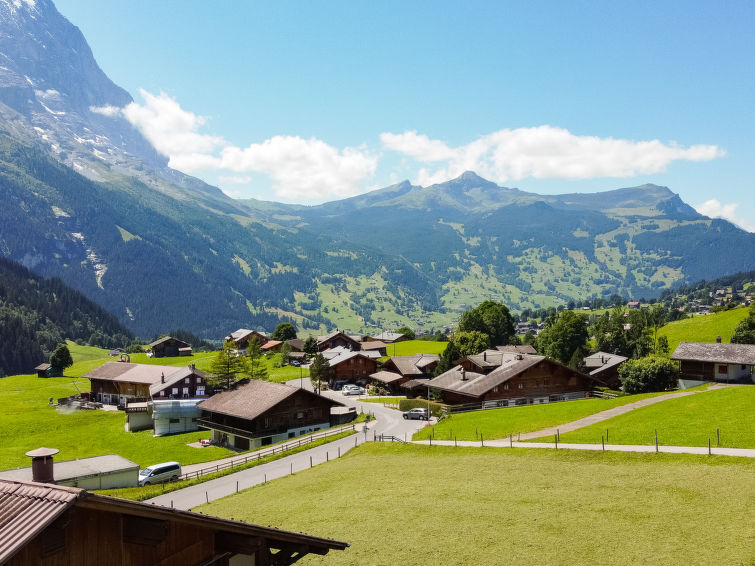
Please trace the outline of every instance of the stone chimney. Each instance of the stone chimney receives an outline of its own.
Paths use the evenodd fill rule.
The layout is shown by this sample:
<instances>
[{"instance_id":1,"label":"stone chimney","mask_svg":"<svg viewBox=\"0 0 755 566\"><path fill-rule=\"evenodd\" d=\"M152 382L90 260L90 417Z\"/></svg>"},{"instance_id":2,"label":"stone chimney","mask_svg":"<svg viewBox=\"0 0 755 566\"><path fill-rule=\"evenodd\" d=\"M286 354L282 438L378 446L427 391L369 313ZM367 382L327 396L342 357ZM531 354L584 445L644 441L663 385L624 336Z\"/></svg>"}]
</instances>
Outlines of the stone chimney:
<instances>
[{"instance_id":1,"label":"stone chimney","mask_svg":"<svg viewBox=\"0 0 755 566\"><path fill-rule=\"evenodd\" d=\"M59 452L59 450L50 448L40 447L41 448L27 452L26 455L32 458L32 481L42 483L54 483L53 460L53 456Z\"/></svg>"}]
</instances>

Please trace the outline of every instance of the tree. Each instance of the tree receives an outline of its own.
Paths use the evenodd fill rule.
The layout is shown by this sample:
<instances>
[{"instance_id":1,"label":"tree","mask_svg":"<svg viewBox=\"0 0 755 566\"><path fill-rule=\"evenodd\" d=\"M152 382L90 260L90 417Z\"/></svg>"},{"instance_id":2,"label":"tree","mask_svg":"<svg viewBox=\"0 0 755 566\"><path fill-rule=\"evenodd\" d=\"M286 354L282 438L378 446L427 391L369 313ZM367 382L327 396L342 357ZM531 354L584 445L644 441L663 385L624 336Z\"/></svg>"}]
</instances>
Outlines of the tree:
<instances>
[{"instance_id":1,"label":"tree","mask_svg":"<svg viewBox=\"0 0 755 566\"><path fill-rule=\"evenodd\" d=\"M73 360L70 352L66 344L60 343L55 349L53 353L50 355L49 362L51 366L51 371L53 375L58 375L62 376L64 370L72 365L73 365Z\"/></svg>"},{"instance_id":2,"label":"tree","mask_svg":"<svg viewBox=\"0 0 755 566\"><path fill-rule=\"evenodd\" d=\"M731 343L740 344L755 344L755 303L752 303L750 307L748 317L740 322L735 329L735 331L731 338Z\"/></svg>"},{"instance_id":3,"label":"tree","mask_svg":"<svg viewBox=\"0 0 755 566\"><path fill-rule=\"evenodd\" d=\"M314 336L310 335L304 342L302 348L305 353L311 356L313 356L317 353L318 349L317 340Z\"/></svg>"},{"instance_id":4,"label":"tree","mask_svg":"<svg viewBox=\"0 0 755 566\"><path fill-rule=\"evenodd\" d=\"M463 313L460 318L457 331L465 332L476 331L487 334L492 345L507 345L515 335L515 328L514 319L505 305L493 301L487 300L476 307Z\"/></svg>"},{"instance_id":5,"label":"tree","mask_svg":"<svg viewBox=\"0 0 755 566\"><path fill-rule=\"evenodd\" d=\"M587 344L588 339L587 320L583 314L568 310L555 315L551 315L546 321L546 328L537 336L538 353L556 360L575 369L580 369L583 363L583 359L587 354L588 349Z\"/></svg>"},{"instance_id":6,"label":"tree","mask_svg":"<svg viewBox=\"0 0 755 566\"><path fill-rule=\"evenodd\" d=\"M319 394L321 390L322 382L328 380L330 371L330 366L328 360L321 354L319 353L315 355L313 362L310 365L310 379L314 389Z\"/></svg>"},{"instance_id":7,"label":"tree","mask_svg":"<svg viewBox=\"0 0 755 566\"><path fill-rule=\"evenodd\" d=\"M479 331L465 331L455 333L453 341L457 348L461 357L478 354L490 347L490 342L489 335Z\"/></svg>"},{"instance_id":8,"label":"tree","mask_svg":"<svg viewBox=\"0 0 755 566\"><path fill-rule=\"evenodd\" d=\"M408 327L404 326L399 328L396 332L403 335L407 336L408 339L413 340L417 337L414 331Z\"/></svg>"},{"instance_id":9,"label":"tree","mask_svg":"<svg viewBox=\"0 0 755 566\"><path fill-rule=\"evenodd\" d=\"M281 346L280 351L281 358L281 362L282 366L287 366L290 362L290 354L292 350L291 346L288 342L284 342Z\"/></svg>"},{"instance_id":10,"label":"tree","mask_svg":"<svg viewBox=\"0 0 755 566\"><path fill-rule=\"evenodd\" d=\"M226 341L211 364L210 371L213 376L210 380L210 384L215 387L222 387L229 388L237 379L237 374L248 372L246 360L243 356L239 356L237 352L235 343L232 341Z\"/></svg>"},{"instance_id":11,"label":"tree","mask_svg":"<svg viewBox=\"0 0 755 566\"><path fill-rule=\"evenodd\" d=\"M437 376L453 368L456 361L460 359L462 356L454 341L450 341L441 355L438 363L434 371L434 375Z\"/></svg>"},{"instance_id":12,"label":"tree","mask_svg":"<svg viewBox=\"0 0 755 566\"><path fill-rule=\"evenodd\" d=\"M624 392L631 394L650 392L664 391L675 387L678 379L678 370L672 361L663 357L647 357L640 359L627 361L618 368L619 377Z\"/></svg>"},{"instance_id":13,"label":"tree","mask_svg":"<svg viewBox=\"0 0 755 566\"><path fill-rule=\"evenodd\" d=\"M247 349L247 373L251 379L267 380L268 378L267 362L262 353L261 347L256 338L252 338L249 342Z\"/></svg>"},{"instance_id":14,"label":"tree","mask_svg":"<svg viewBox=\"0 0 755 566\"><path fill-rule=\"evenodd\" d=\"M284 322L277 325L272 334L270 338L274 340L283 341L293 339L297 337L296 329L292 323L288 322Z\"/></svg>"}]
</instances>

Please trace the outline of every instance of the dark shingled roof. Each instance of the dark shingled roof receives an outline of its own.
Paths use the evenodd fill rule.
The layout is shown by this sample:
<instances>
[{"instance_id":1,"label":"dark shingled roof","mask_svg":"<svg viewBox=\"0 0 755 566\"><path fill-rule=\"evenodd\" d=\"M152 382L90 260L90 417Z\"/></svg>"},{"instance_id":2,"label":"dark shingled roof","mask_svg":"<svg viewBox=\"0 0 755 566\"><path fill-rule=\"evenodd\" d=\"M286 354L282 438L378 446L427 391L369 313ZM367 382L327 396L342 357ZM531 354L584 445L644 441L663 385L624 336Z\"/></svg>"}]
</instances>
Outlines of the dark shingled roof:
<instances>
[{"instance_id":1,"label":"dark shingled roof","mask_svg":"<svg viewBox=\"0 0 755 566\"><path fill-rule=\"evenodd\" d=\"M720 363L755 365L755 345L745 344L701 343L692 343L682 342L678 346L671 357L674 360L697 361Z\"/></svg>"},{"instance_id":2,"label":"dark shingled roof","mask_svg":"<svg viewBox=\"0 0 755 566\"><path fill-rule=\"evenodd\" d=\"M281 402L300 391L313 396L320 397L315 394L299 388L283 384L252 379L249 383L238 388L217 394L197 405L203 410L237 417L248 420L253 420ZM323 397L333 406L343 405L336 401Z\"/></svg>"},{"instance_id":3,"label":"dark shingled roof","mask_svg":"<svg viewBox=\"0 0 755 566\"><path fill-rule=\"evenodd\" d=\"M76 505L88 508L186 523L250 537L263 537L268 540L270 545L277 548L290 545L299 545L308 552L324 555L330 550L342 550L350 545L344 542L287 531L170 508L94 494L78 488L31 482L0 480L0 565L7 562L68 509Z\"/></svg>"},{"instance_id":4,"label":"dark shingled roof","mask_svg":"<svg viewBox=\"0 0 755 566\"><path fill-rule=\"evenodd\" d=\"M536 349L531 345L506 345L504 346L496 346L496 350L503 352L515 353L530 354L537 354Z\"/></svg>"},{"instance_id":5,"label":"dark shingled roof","mask_svg":"<svg viewBox=\"0 0 755 566\"><path fill-rule=\"evenodd\" d=\"M611 354L600 351L584 358L585 367L592 370L588 373L593 376L601 374L601 373L626 361L629 358L615 354Z\"/></svg>"},{"instance_id":6,"label":"dark shingled roof","mask_svg":"<svg viewBox=\"0 0 755 566\"><path fill-rule=\"evenodd\" d=\"M183 346L183 347L187 347L191 346L187 343L178 339L168 336L159 339L149 344L149 347L153 347L169 341L174 341Z\"/></svg>"}]
</instances>

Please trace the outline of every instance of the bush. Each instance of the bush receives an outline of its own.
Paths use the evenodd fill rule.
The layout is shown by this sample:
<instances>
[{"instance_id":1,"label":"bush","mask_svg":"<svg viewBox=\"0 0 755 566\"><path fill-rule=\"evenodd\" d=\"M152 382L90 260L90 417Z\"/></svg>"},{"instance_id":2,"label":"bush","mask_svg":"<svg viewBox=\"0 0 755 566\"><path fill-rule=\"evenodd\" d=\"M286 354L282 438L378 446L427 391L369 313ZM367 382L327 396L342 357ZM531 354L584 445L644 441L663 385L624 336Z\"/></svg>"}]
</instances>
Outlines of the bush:
<instances>
[{"instance_id":1,"label":"bush","mask_svg":"<svg viewBox=\"0 0 755 566\"><path fill-rule=\"evenodd\" d=\"M663 391L677 387L678 371L674 363L667 358L659 357L647 357L636 360L629 360L620 366L618 370L620 380L625 392L631 394Z\"/></svg>"},{"instance_id":2,"label":"bush","mask_svg":"<svg viewBox=\"0 0 755 566\"><path fill-rule=\"evenodd\" d=\"M399 403L399 411L405 412L413 408L428 408L428 401L420 399L402 399ZM442 404L430 401L429 405L432 416L440 417L442 414Z\"/></svg>"}]
</instances>

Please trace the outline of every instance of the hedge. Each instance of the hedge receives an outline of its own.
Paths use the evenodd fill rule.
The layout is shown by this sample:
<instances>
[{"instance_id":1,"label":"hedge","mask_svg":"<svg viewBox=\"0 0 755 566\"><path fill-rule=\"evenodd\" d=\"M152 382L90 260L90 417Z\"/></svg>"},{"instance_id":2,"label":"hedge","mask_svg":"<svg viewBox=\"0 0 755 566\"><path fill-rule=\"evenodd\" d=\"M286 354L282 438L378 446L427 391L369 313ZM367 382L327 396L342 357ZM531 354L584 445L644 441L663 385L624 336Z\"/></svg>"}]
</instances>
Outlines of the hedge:
<instances>
[{"instance_id":1,"label":"hedge","mask_svg":"<svg viewBox=\"0 0 755 566\"><path fill-rule=\"evenodd\" d=\"M428 401L420 399L401 399L399 405L399 410L403 412L407 411L413 408L428 408ZM440 417L442 414L442 407L445 405L431 401L429 404L432 417L433 416Z\"/></svg>"}]
</instances>

